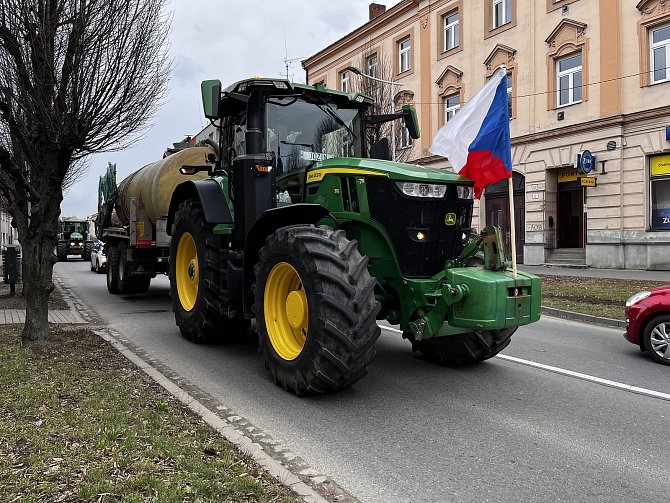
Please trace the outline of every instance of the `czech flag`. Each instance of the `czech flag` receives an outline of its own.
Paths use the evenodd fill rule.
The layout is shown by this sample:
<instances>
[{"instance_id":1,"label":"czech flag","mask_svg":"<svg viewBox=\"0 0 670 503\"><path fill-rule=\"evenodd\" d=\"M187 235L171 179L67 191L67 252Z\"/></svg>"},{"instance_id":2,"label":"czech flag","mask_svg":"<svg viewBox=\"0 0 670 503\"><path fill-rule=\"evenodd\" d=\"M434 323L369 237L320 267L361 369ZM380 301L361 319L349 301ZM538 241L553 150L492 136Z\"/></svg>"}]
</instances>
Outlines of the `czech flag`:
<instances>
[{"instance_id":1,"label":"czech flag","mask_svg":"<svg viewBox=\"0 0 670 503\"><path fill-rule=\"evenodd\" d=\"M480 199L483 189L488 185L512 177L512 168L506 69L501 67L483 88L468 101L435 135L430 151L434 154L443 156L448 158L455 172L474 180L475 197Z\"/></svg>"}]
</instances>

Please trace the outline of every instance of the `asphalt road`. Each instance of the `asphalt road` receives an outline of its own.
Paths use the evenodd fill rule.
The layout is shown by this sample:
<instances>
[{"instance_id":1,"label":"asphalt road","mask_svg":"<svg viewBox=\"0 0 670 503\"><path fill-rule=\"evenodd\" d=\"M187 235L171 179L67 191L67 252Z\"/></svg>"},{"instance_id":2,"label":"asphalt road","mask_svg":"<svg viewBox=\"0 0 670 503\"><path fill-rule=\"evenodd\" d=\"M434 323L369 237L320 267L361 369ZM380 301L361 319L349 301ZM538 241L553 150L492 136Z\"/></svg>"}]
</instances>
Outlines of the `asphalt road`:
<instances>
[{"instance_id":1,"label":"asphalt road","mask_svg":"<svg viewBox=\"0 0 670 503\"><path fill-rule=\"evenodd\" d=\"M670 394L670 367L657 365L622 338L621 331L549 318L519 330L502 356L471 368L449 369L426 363L412 353L409 344L390 328L384 328L378 343L378 354L365 378L349 389L324 397L298 398L281 390L270 379L254 344L197 346L183 339L174 324L166 277L155 279L147 295L128 297L108 295L104 276L91 273L86 262L57 263L55 273L111 327L155 359L276 439L287 450L308 462L319 473L326 474L363 502L521 502L536 501L567 502L657 502L668 501L668 461L670 457L670 401L644 394L644 390ZM630 392L603 380L642 388L641 393ZM557 368L535 368L534 363Z\"/></svg>"}]
</instances>

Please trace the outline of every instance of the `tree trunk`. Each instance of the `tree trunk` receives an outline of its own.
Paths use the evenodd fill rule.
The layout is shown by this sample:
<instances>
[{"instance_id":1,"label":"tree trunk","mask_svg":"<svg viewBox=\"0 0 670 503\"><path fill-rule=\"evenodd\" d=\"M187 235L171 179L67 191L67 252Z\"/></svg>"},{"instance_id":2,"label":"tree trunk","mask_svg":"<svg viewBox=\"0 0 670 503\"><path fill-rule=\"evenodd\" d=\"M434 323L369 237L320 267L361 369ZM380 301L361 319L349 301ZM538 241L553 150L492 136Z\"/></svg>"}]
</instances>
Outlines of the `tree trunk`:
<instances>
[{"instance_id":1,"label":"tree trunk","mask_svg":"<svg viewBox=\"0 0 670 503\"><path fill-rule=\"evenodd\" d=\"M26 301L26 317L22 335L23 342L42 344L46 343L49 338L48 303L50 293L55 289L52 279L53 266L55 262L54 250L55 246L55 240L38 236L25 239L22 248L23 276L23 289Z\"/></svg>"}]
</instances>

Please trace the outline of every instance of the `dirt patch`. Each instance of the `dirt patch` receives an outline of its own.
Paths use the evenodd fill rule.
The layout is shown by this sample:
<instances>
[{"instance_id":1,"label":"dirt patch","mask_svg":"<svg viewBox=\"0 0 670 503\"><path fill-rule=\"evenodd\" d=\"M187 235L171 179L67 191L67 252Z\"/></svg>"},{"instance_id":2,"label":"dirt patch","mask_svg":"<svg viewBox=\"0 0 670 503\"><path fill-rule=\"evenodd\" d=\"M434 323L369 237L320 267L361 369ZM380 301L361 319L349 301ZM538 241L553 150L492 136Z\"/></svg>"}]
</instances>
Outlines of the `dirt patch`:
<instances>
[{"instance_id":1,"label":"dirt patch","mask_svg":"<svg viewBox=\"0 0 670 503\"><path fill-rule=\"evenodd\" d=\"M17 284L15 288L15 294L10 296L10 284L0 283L0 310L13 309L26 310L26 302L23 293L23 284ZM49 310L65 310L69 309L69 306L64 299L58 289L55 289L51 294L49 300Z\"/></svg>"}]
</instances>

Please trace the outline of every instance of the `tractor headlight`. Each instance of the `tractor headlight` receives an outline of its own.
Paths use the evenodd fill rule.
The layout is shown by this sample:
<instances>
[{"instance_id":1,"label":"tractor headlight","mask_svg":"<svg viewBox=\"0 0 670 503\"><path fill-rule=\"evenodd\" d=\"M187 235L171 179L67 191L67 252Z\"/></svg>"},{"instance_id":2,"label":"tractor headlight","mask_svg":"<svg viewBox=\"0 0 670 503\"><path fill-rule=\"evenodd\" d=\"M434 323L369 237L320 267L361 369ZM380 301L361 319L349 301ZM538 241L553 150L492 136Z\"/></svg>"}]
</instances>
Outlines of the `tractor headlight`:
<instances>
[{"instance_id":1,"label":"tractor headlight","mask_svg":"<svg viewBox=\"0 0 670 503\"><path fill-rule=\"evenodd\" d=\"M426 198L436 198L440 199L445 197L446 193L446 185L417 183L411 182L396 182L396 184L403 194L411 197Z\"/></svg>"},{"instance_id":2,"label":"tractor headlight","mask_svg":"<svg viewBox=\"0 0 670 503\"><path fill-rule=\"evenodd\" d=\"M642 291L633 295L626 301L625 306L629 307L648 297L652 293L649 291Z\"/></svg>"},{"instance_id":3,"label":"tractor headlight","mask_svg":"<svg viewBox=\"0 0 670 503\"><path fill-rule=\"evenodd\" d=\"M473 199L474 193L473 187L467 186L458 186L457 189L457 195L459 199Z\"/></svg>"}]
</instances>

